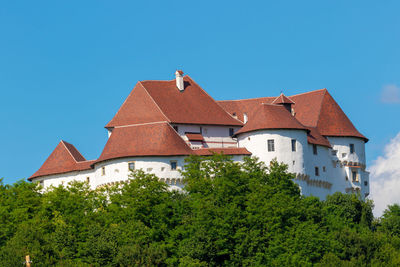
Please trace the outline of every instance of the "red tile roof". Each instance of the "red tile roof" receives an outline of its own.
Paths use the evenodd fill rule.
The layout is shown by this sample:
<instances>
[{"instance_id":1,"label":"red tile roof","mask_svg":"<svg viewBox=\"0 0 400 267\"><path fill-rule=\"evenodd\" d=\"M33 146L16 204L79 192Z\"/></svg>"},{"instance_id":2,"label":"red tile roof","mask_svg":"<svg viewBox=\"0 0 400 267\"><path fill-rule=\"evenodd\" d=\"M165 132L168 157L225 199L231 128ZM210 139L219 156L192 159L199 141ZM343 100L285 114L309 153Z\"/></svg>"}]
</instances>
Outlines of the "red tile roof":
<instances>
[{"instance_id":1,"label":"red tile roof","mask_svg":"<svg viewBox=\"0 0 400 267\"><path fill-rule=\"evenodd\" d=\"M243 133L259 130L266 129L295 129L304 130L308 132L309 130L294 118L286 108L281 105L265 104L261 104L251 113L249 117L249 121L238 131L234 134L237 135Z\"/></svg>"},{"instance_id":2,"label":"red tile roof","mask_svg":"<svg viewBox=\"0 0 400 267\"><path fill-rule=\"evenodd\" d=\"M294 108L295 118L304 126L317 128L320 134L324 136L339 136L358 137L368 141L368 139L357 130L345 114L326 89L322 89L297 95L290 96L289 99L295 102L295 104L291 106ZM251 114L256 106L261 103L271 103L277 98L266 97L260 98L239 100L217 101L221 106L231 114L236 113L239 119L243 121L243 113ZM249 121L252 119L249 115Z\"/></svg>"},{"instance_id":3,"label":"red tile roof","mask_svg":"<svg viewBox=\"0 0 400 267\"><path fill-rule=\"evenodd\" d=\"M273 104L295 104L292 100L287 97L282 93L281 94L281 95L276 98L272 103Z\"/></svg>"},{"instance_id":4,"label":"red tile roof","mask_svg":"<svg viewBox=\"0 0 400 267\"><path fill-rule=\"evenodd\" d=\"M217 101L225 110L233 116L235 113L237 117L240 121L244 122L244 113L245 113L249 116L253 111L256 107L263 103L272 103L272 101L276 98L272 97L264 97L260 98L249 99L239 100L229 100Z\"/></svg>"},{"instance_id":5,"label":"red tile roof","mask_svg":"<svg viewBox=\"0 0 400 267\"><path fill-rule=\"evenodd\" d=\"M349 119L329 93L330 92L326 91L321 108L318 122L317 127L320 133L325 136L349 136L363 138L366 142L368 139L357 130Z\"/></svg>"},{"instance_id":6,"label":"red tile roof","mask_svg":"<svg viewBox=\"0 0 400 267\"><path fill-rule=\"evenodd\" d=\"M194 124L219 125L223 125L242 126L241 122L231 116L212 98L197 84L187 75L183 77L185 90L181 91L177 89L175 79L170 81L143 81L138 83L128 97L112 120L106 126L106 128L143 123L166 121L173 123Z\"/></svg>"},{"instance_id":7,"label":"red tile roof","mask_svg":"<svg viewBox=\"0 0 400 267\"><path fill-rule=\"evenodd\" d=\"M251 151L250 153L246 148L204 148L200 149L194 150L194 154L204 156L216 154L233 155L251 155Z\"/></svg>"},{"instance_id":8,"label":"red tile roof","mask_svg":"<svg viewBox=\"0 0 400 267\"><path fill-rule=\"evenodd\" d=\"M310 131L307 135L307 137L308 143L313 144L329 147L330 149L331 145L330 142L323 136L318 132L317 128L313 127L307 127Z\"/></svg>"},{"instance_id":9,"label":"red tile roof","mask_svg":"<svg viewBox=\"0 0 400 267\"><path fill-rule=\"evenodd\" d=\"M68 143L64 141L60 141L60 142L55 149L40 168L39 170L35 172L32 176L27 179L31 181L31 180L35 178L54 174L59 174L68 172L77 171L87 170L91 168L90 165L95 161L86 161L84 157L80 153L73 145Z\"/></svg>"},{"instance_id":10,"label":"red tile roof","mask_svg":"<svg viewBox=\"0 0 400 267\"><path fill-rule=\"evenodd\" d=\"M118 126L138 124L145 123L163 121L169 121L169 120L157 105L140 82L138 82L134 88L111 121L106 125L106 128L110 128Z\"/></svg>"},{"instance_id":11,"label":"red tile roof","mask_svg":"<svg viewBox=\"0 0 400 267\"><path fill-rule=\"evenodd\" d=\"M143 156L167 156L188 155L192 154L192 150L170 125L164 122L159 123L155 123L121 127L114 128L111 135L106 144L102 153L96 163L107 160L126 157Z\"/></svg>"},{"instance_id":12,"label":"red tile roof","mask_svg":"<svg viewBox=\"0 0 400 267\"><path fill-rule=\"evenodd\" d=\"M204 141L204 139L202 135L203 134L197 133L187 133L185 134L189 141Z\"/></svg>"}]
</instances>

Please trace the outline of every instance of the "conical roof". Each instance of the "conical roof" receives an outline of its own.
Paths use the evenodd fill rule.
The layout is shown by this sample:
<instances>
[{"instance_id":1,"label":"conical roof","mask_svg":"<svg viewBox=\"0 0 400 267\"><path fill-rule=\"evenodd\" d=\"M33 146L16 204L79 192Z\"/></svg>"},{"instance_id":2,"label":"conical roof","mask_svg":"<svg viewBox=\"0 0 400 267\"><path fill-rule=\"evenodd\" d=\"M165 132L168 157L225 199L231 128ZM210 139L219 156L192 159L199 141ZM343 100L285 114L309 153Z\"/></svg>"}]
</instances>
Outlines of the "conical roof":
<instances>
[{"instance_id":1,"label":"conical roof","mask_svg":"<svg viewBox=\"0 0 400 267\"><path fill-rule=\"evenodd\" d=\"M99 162L111 159L138 156L166 156L189 155L193 153L192 149L187 144L167 122L162 122L160 123L155 123L118 127L114 128L111 135L106 144L102 153L96 163Z\"/></svg>"},{"instance_id":2,"label":"conical roof","mask_svg":"<svg viewBox=\"0 0 400 267\"><path fill-rule=\"evenodd\" d=\"M27 180L31 180L36 177L50 175L55 174L59 174L68 172L75 171L90 169L90 164L95 161L86 161L80 152L71 144L62 140L60 142L43 164L38 171L37 171Z\"/></svg>"},{"instance_id":3,"label":"conical roof","mask_svg":"<svg viewBox=\"0 0 400 267\"><path fill-rule=\"evenodd\" d=\"M237 132L234 134L236 135L247 132L265 129L295 129L304 130L308 132L309 130L293 117L287 109L281 105L265 104L260 104L249 117L249 121Z\"/></svg>"}]
</instances>

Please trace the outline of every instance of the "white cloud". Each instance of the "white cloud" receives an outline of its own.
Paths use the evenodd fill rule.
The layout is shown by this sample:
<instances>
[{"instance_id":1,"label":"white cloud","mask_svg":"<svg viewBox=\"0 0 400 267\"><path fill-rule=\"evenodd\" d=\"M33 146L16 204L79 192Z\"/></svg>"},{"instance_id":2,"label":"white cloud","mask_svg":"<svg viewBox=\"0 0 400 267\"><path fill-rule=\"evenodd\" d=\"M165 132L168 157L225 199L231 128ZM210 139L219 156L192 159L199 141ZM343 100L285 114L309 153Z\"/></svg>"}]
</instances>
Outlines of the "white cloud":
<instances>
[{"instance_id":1,"label":"white cloud","mask_svg":"<svg viewBox=\"0 0 400 267\"><path fill-rule=\"evenodd\" d=\"M385 85L382 89L381 97L381 101L384 103L400 103L400 88L393 84L388 84L390 85Z\"/></svg>"},{"instance_id":2,"label":"white cloud","mask_svg":"<svg viewBox=\"0 0 400 267\"><path fill-rule=\"evenodd\" d=\"M398 203L400 204L400 133L385 146L384 155L377 158L370 168L370 185L371 197L374 201L375 205L374 212L374 216L381 216L383 211L387 208L387 205Z\"/></svg>"}]
</instances>

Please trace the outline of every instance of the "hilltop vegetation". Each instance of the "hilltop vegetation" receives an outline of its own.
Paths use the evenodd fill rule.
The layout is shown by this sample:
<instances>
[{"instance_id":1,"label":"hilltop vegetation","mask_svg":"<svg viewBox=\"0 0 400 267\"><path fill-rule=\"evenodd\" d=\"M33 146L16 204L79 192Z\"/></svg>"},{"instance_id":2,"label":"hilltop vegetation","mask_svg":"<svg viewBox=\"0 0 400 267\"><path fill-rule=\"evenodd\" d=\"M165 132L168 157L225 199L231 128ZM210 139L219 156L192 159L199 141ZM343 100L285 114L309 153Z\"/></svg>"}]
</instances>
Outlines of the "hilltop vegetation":
<instances>
[{"instance_id":1,"label":"hilltop vegetation","mask_svg":"<svg viewBox=\"0 0 400 267\"><path fill-rule=\"evenodd\" d=\"M254 159L248 159L242 164L232 162L228 157L216 155L206 161L199 157L190 157L183 173L186 183L185 193L169 192L166 184L158 181L157 177L138 171L132 174L132 179L122 187L114 186L91 192L87 184L75 182L66 187L61 186L42 193L37 185L21 181L13 185L0 185L0 266L20 266L27 254L31 256L33 266L267 266L400 266L400 209L398 205L389 206L381 218L373 219L371 201L362 202L355 196L336 193L323 202L313 197L301 197L299 188L292 180L292 175L287 173L286 166L273 162L268 168Z\"/></svg>"}]
</instances>

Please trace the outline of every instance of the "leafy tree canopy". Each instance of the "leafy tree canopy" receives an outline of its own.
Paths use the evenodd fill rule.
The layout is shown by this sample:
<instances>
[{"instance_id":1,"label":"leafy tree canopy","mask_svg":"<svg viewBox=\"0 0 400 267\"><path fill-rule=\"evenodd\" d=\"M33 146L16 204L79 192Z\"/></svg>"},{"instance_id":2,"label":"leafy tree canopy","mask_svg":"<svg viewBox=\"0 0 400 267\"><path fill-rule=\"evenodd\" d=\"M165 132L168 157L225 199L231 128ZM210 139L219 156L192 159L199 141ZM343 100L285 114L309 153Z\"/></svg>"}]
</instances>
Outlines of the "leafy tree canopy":
<instances>
[{"instance_id":1,"label":"leafy tree canopy","mask_svg":"<svg viewBox=\"0 0 400 267\"><path fill-rule=\"evenodd\" d=\"M91 191L87 183L72 182L68 185L43 190L39 185L21 181L13 185L5 185L0 181L0 266L20 266L26 254L31 256L32 266L265 266L400 266L400 205L389 206L381 218L374 219L372 213L373 204L370 200L362 201L357 195L336 193L321 202L318 198L301 196L299 188L293 181L294 176L287 172L287 166L274 161L267 167L255 158L246 158L243 163L238 163L223 155L215 155L211 157L189 157L182 173L185 185L184 191L172 191L155 176L139 170L132 173L128 182Z\"/></svg>"}]
</instances>

